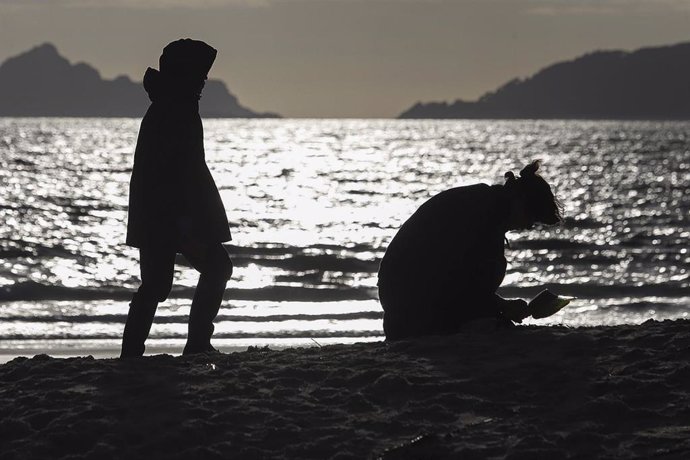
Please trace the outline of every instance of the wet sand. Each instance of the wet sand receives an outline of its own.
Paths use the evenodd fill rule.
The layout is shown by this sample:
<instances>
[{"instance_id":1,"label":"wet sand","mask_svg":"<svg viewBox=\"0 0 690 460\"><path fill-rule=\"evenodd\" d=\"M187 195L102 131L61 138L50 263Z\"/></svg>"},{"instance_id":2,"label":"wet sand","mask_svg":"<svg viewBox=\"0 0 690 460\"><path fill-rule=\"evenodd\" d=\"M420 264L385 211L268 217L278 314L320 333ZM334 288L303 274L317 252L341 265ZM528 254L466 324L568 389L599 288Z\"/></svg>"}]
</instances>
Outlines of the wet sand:
<instances>
[{"instance_id":1,"label":"wet sand","mask_svg":"<svg viewBox=\"0 0 690 460\"><path fill-rule=\"evenodd\" d=\"M241 352L208 356L180 357L160 355L131 360L51 357L17 358L0 366L0 459L57 458L79 459L196 458L505 458L509 459L556 458L690 458L690 320L677 320L626 326L580 328L525 326L506 331L480 326L456 335L390 343L371 343L277 350L254 348Z\"/></svg>"}]
</instances>

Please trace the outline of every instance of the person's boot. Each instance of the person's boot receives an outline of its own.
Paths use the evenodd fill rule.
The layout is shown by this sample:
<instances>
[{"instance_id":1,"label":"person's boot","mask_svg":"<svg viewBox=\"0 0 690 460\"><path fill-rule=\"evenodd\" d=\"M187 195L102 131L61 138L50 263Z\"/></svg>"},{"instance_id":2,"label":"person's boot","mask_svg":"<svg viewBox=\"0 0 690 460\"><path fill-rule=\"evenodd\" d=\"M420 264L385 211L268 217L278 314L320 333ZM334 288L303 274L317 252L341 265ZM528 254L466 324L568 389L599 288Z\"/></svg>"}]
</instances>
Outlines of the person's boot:
<instances>
[{"instance_id":1,"label":"person's boot","mask_svg":"<svg viewBox=\"0 0 690 460\"><path fill-rule=\"evenodd\" d=\"M183 350L183 355L187 355L203 353L218 353L220 352L211 345L210 341L214 328L215 327L211 324L209 329L202 331L197 327L194 333L190 333L186 344Z\"/></svg>"},{"instance_id":2,"label":"person's boot","mask_svg":"<svg viewBox=\"0 0 690 460\"><path fill-rule=\"evenodd\" d=\"M122 346L120 358L139 357L143 355L145 350L145 342L148 337L158 303L156 300L147 299L137 292L135 293L131 302L123 334Z\"/></svg>"},{"instance_id":3,"label":"person's boot","mask_svg":"<svg viewBox=\"0 0 690 460\"><path fill-rule=\"evenodd\" d=\"M183 355L201 353L218 352L210 343L214 330L213 321L218 313L227 281L223 279L214 280L213 278L202 274L196 289L191 307L188 326L188 339L183 351Z\"/></svg>"}]
</instances>

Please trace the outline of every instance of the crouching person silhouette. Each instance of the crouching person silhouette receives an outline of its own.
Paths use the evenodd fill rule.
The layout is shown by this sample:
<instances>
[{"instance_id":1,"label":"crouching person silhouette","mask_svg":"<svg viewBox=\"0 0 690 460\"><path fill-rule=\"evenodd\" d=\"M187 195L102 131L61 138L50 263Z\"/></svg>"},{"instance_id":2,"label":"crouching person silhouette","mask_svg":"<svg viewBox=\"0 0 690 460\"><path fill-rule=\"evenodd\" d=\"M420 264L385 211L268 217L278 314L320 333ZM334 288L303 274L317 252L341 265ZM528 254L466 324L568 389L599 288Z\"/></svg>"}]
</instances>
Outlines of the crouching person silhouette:
<instances>
[{"instance_id":1,"label":"crouching person silhouette","mask_svg":"<svg viewBox=\"0 0 690 460\"><path fill-rule=\"evenodd\" d=\"M504 299L495 293L503 280L506 270L504 251L505 233L510 230L531 228L536 222L551 225L561 222L561 206L554 196L547 182L537 174L539 162L535 161L523 168L518 179L512 172L507 172L505 185L478 184L446 190L428 200L404 223L391 242L381 262L378 277L379 296L384 312L384 331L388 341L418 336L457 333L464 323L480 318L496 318L499 325L511 321L519 322L528 315L526 301L519 299Z\"/></svg>"},{"instance_id":2,"label":"crouching person silhouette","mask_svg":"<svg viewBox=\"0 0 690 460\"><path fill-rule=\"evenodd\" d=\"M131 302L123 336L121 357L143 356L145 341L149 333L158 303L166 299L172 287L176 254L181 253L200 274L189 317L187 341L183 353L188 354L215 351L210 342L214 329L213 322L218 312L227 281L232 273L232 263L222 243L231 239L228 222L220 195L206 164L203 141L203 129L198 110L198 102L208 73L216 57L216 50L203 42L186 39L173 42L165 47L159 61L160 71L148 68L144 77L144 87L152 102L142 121L136 148L130 186L127 244L140 249L141 284Z\"/></svg>"}]
</instances>

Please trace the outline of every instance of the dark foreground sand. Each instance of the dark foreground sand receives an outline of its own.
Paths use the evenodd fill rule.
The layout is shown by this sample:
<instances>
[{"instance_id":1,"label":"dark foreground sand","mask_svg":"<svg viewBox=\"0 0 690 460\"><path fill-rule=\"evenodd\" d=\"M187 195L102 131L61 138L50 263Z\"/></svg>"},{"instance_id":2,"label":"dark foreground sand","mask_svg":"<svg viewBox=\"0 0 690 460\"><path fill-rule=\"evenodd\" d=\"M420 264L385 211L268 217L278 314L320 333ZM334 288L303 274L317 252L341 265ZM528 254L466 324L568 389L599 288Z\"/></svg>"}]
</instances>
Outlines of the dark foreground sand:
<instances>
[{"instance_id":1,"label":"dark foreground sand","mask_svg":"<svg viewBox=\"0 0 690 460\"><path fill-rule=\"evenodd\" d=\"M508 458L512 459L607 458L690 458L690 321L648 322L642 325L572 329L560 327L520 327L513 330L473 330L458 335L390 344L376 343L281 350L255 349L239 353L185 358L163 355L131 360L81 358L55 359L41 354L31 359L19 358L0 366L0 459L56 458L125 459L148 458L210 459L233 458Z\"/></svg>"}]
</instances>

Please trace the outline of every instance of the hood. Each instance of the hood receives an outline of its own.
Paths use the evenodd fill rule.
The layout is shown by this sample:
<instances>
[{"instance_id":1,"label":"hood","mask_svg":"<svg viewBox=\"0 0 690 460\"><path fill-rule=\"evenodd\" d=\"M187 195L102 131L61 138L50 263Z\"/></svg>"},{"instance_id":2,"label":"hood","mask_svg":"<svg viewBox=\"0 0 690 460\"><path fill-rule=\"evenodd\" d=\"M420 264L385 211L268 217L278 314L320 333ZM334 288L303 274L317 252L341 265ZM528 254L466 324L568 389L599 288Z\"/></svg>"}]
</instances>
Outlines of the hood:
<instances>
[{"instance_id":1,"label":"hood","mask_svg":"<svg viewBox=\"0 0 690 460\"><path fill-rule=\"evenodd\" d=\"M178 77L195 79L200 78L206 79L209 72L215 60L218 51L204 42L190 39L181 39L170 43L163 50L163 52L159 59L159 64L160 72L171 77Z\"/></svg>"}]
</instances>

